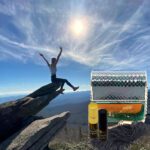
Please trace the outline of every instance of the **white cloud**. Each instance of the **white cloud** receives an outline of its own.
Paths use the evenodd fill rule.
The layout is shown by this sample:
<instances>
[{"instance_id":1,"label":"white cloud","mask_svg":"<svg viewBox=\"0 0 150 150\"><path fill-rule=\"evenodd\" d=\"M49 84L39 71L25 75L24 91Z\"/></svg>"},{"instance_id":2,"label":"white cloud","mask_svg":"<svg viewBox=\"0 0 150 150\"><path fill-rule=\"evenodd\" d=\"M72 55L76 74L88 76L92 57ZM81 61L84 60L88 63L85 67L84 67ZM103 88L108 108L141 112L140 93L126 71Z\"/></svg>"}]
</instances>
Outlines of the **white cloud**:
<instances>
[{"instance_id":1,"label":"white cloud","mask_svg":"<svg viewBox=\"0 0 150 150\"><path fill-rule=\"evenodd\" d=\"M23 4L18 1L8 2L8 5L0 5L0 12L4 14L8 15L12 17L11 23L22 33L24 34L25 38L19 41L13 39L10 33L9 37L0 32L0 42L13 46L20 50L15 51L13 52L8 48L4 51L1 46L1 53L11 56L15 59L24 60L24 55L29 56L26 58L30 59L35 56L34 54L39 52L43 52L48 55L48 59L53 55L57 55L58 51L58 46L61 45L65 48L62 57L65 59L70 60L70 59L85 65L95 68L118 69L125 68L123 69L129 68L131 69L137 67L144 69L149 65L150 58L148 56L150 53L150 43L149 45L150 36L149 35L150 29L144 17L149 13L148 6L148 0L143 1L139 1L135 4L129 5L124 1L120 2L119 0L116 0L113 5L107 5L108 0L106 3L98 2L91 5L87 8L87 4L91 1L84 1L78 6L73 6L73 1L69 1L63 5L64 1L59 1L52 3L46 1L42 3L40 1L36 1L34 4L32 0L30 1L23 1ZM86 13L89 19L89 23L90 27L88 36L84 39L76 40L72 38L67 28L67 24L69 19L77 14L78 9L80 15L85 15ZM127 7L131 7L132 10L126 10ZM9 32L10 28L5 32ZM68 6L72 6L69 9ZM5 59L6 57L2 57Z\"/></svg>"}]
</instances>

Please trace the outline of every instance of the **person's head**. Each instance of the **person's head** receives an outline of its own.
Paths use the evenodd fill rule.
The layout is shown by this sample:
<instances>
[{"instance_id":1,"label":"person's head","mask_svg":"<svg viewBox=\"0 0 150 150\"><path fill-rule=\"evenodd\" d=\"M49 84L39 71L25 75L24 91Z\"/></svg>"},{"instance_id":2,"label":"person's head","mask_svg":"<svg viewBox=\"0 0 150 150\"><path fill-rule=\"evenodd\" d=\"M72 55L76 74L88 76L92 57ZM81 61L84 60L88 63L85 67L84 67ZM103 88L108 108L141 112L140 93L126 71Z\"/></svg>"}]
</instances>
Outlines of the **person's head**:
<instances>
[{"instance_id":1,"label":"person's head","mask_svg":"<svg viewBox=\"0 0 150 150\"><path fill-rule=\"evenodd\" d=\"M56 58L52 58L51 60L51 64L55 64L56 62Z\"/></svg>"}]
</instances>

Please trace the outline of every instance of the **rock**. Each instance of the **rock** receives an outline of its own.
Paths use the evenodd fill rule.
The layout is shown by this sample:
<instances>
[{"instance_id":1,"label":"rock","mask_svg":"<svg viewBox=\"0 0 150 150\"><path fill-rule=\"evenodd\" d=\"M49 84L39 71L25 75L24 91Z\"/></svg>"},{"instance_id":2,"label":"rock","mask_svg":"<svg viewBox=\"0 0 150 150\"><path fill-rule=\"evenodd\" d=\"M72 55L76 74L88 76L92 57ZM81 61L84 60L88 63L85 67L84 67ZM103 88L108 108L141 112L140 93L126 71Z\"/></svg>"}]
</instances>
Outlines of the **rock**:
<instances>
[{"instance_id":1,"label":"rock","mask_svg":"<svg viewBox=\"0 0 150 150\"><path fill-rule=\"evenodd\" d=\"M32 97L33 98L45 95L49 94L53 94L53 92L55 92L59 87L59 85L54 84L50 83L52 84L48 84L38 89L32 93L27 96L28 97Z\"/></svg>"},{"instance_id":2,"label":"rock","mask_svg":"<svg viewBox=\"0 0 150 150\"><path fill-rule=\"evenodd\" d=\"M28 126L20 131L16 133L0 144L0 150L43 150L47 147L49 142L54 135L65 125L66 121L70 115L70 113L69 112L65 112L58 115L53 116L45 119L37 120L33 122Z\"/></svg>"},{"instance_id":3,"label":"rock","mask_svg":"<svg viewBox=\"0 0 150 150\"><path fill-rule=\"evenodd\" d=\"M41 110L47 105L48 105L50 101L60 94L60 90L56 91L59 87L58 85L50 84L47 85L43 87L42 87L24 98L9 102L4 103L0 105L0 142L4 140L12 134L22 128L24 123L24 120L26 120L37 113Z\"/></svg>"},{"instance_id":4,"label":"rock","mask_svg":"<svg viewBox=\"0 0 150 150\"><path fill-rule=\"evenodd\" d=\"M105 150L109 149L116 150L126 150L131 143L139 138L143 136L147 133L149 132L149 126L142 122L140 122L133 124L129 125L127 124L115 126L115 127L108 130L108 140L103 142L99 140L91 140L89 144L91 144L92 145L94 150L99 150L97 149Z\"/></svg>"}]
</instances>

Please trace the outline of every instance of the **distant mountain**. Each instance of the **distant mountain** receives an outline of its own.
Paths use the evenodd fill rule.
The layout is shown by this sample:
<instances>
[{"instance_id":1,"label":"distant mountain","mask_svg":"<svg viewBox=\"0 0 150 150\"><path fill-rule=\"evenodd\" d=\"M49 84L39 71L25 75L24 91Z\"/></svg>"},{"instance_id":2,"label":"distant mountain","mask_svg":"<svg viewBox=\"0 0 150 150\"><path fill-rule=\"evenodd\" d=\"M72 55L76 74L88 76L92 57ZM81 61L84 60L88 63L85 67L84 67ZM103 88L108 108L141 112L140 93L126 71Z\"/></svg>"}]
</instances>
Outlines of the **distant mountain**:
<instances>
[{"instance_id":1,"label":"distant mountain","mask_svg":"<svg viewBox=\"0 0 150 150\"><path fill-rule=\"evenodd\" d=\"M87 125L87 116L88 112L87 110L90 99L90 92L88 91L82 91L84 92L80 92L68 93L60 96L54 100L46 107L40 112L37 114L40 116L48 117L60 113L64 111L69 111L71 112L71 116L68 121L68 123L76 125Z\"/></svg>"},{"instance_id":2,"label":"distant mountain","mask_svg":"<svg viewBox=\"0 0 150 150\"><path fill-rule=\"evenodd\" d=\"M57 97L51 102L50 103L47 107L50 107L63 105L71 103L79 103L86 102L90 100L90 91L81 91L77 92L71 92L65 93L61 95L58 97Z\"/></svg>"},{"instance_id":3,"label":"distant mountain","mask_svg":"<svg viewBox=\"0 0 150 150\"><path fill-rule=\"evenodd\" d=\"M26 95L22 94L20 95L15 95L5 96L1 96L0 99L0 104L6 102L13 101L24 97Z\"/></svg>"}]
</instances>

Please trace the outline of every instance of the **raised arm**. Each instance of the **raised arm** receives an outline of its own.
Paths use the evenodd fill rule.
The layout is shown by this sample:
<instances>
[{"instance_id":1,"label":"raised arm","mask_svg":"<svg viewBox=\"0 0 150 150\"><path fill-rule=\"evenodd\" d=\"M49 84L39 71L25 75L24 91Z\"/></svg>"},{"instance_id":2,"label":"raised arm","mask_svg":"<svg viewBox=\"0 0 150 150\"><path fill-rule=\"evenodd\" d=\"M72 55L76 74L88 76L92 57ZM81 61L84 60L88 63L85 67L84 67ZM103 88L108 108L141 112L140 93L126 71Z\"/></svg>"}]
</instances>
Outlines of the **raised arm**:
<instances>
[{"instance_id":1,"label":"raised arm","mask_svg":"<svg viewBox=\"0 0 150 150\"><path fill-rule=\"evenodd\" d=\"M44 59L48 66L50 65L48 61L44 56L42 53L39 53L40 56Z\"/></svg>"},{"instance_id":2,"label":"raised arm","mask_svg":"<svg viewBox=\"0 0 150 150\"><path fill-rule=\"evenodd\" d=\"M62 47L60 47L60 51L56 59L56 64L57 64L61 55L62 51Z\"/></svg>"}]
</instances>

